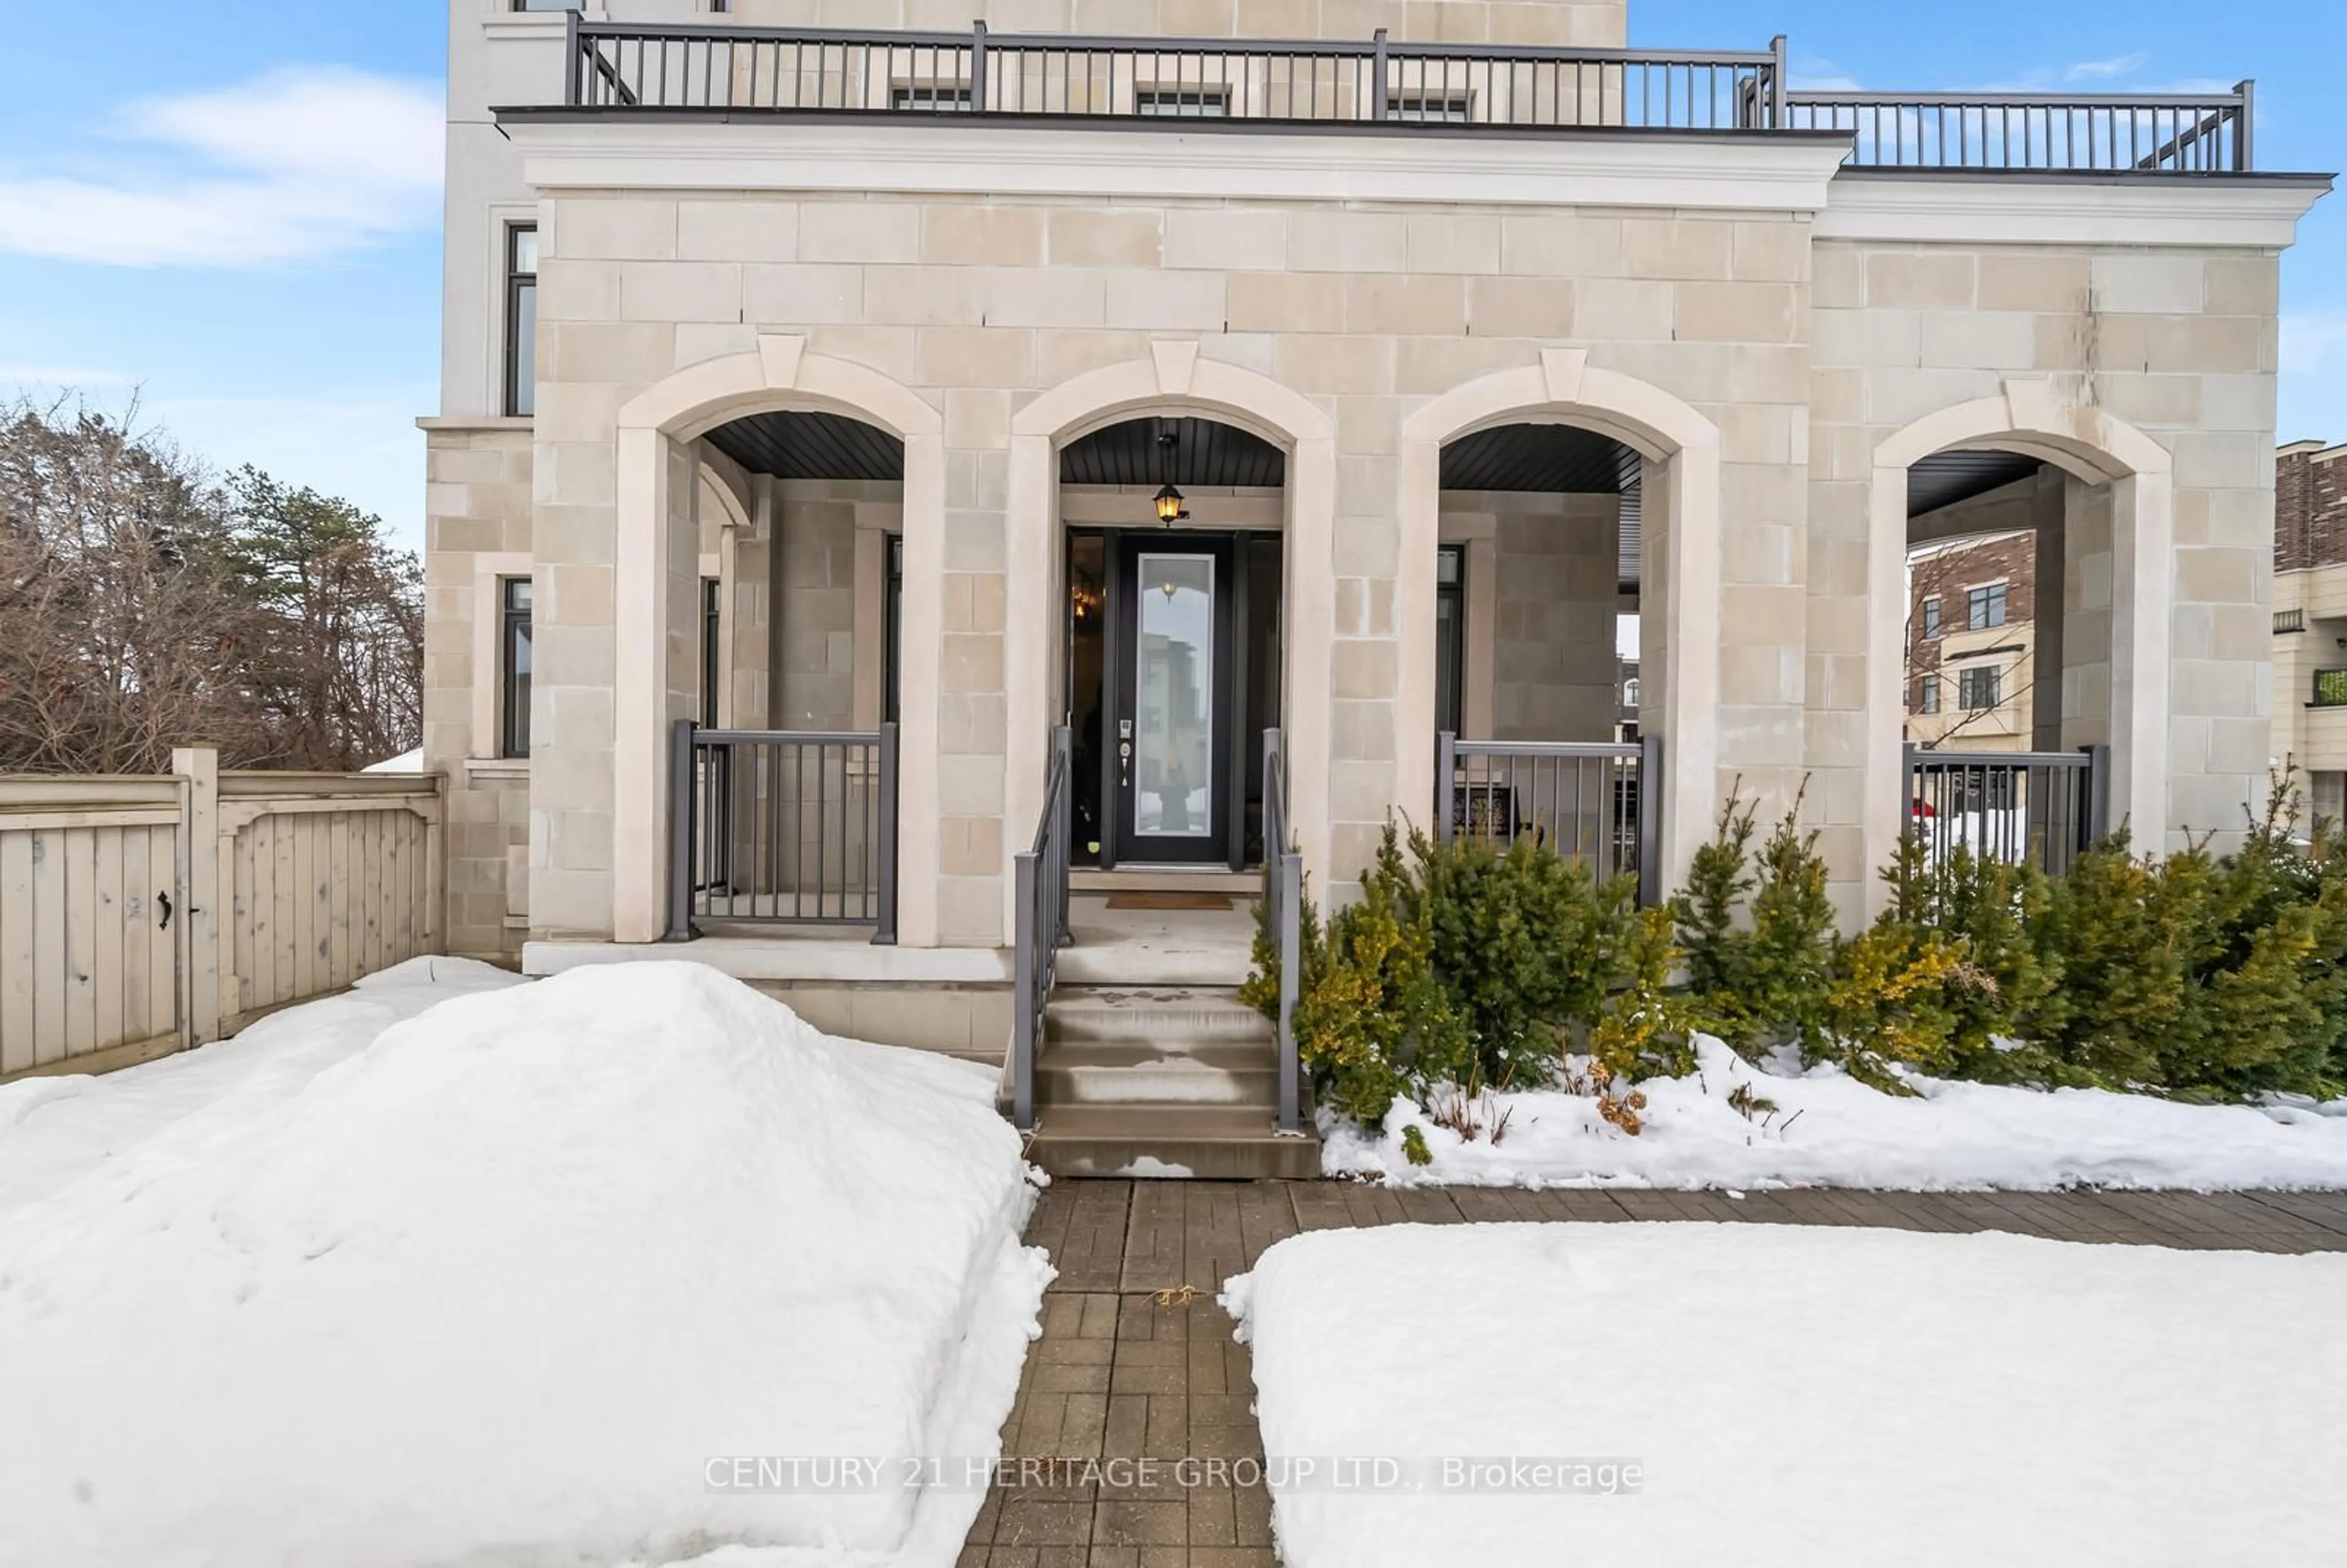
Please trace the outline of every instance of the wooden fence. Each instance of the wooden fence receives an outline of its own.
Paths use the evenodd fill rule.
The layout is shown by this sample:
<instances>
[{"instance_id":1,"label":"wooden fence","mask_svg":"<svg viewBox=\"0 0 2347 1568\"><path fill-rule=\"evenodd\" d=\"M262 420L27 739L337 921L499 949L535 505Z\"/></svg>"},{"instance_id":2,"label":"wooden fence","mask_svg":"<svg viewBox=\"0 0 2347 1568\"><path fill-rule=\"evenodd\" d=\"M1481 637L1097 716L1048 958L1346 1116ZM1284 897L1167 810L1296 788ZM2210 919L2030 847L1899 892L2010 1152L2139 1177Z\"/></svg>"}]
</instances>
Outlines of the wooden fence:
<instances>
[{"instance_id":1,"label":"wooden fence","mask_svg":"<svg viewBox=\"0 0 2347 1568\"><path fill-rule=\"evenodd\" d=\"M443 799L437 774L221 774L209 747L175 751L172 775L129 777L0 777L0 1081L28 1074L109 1071L231 1034L265 1012L340 989L364 975L438 948L442 937Z\"/></svg>"}]
</instances>

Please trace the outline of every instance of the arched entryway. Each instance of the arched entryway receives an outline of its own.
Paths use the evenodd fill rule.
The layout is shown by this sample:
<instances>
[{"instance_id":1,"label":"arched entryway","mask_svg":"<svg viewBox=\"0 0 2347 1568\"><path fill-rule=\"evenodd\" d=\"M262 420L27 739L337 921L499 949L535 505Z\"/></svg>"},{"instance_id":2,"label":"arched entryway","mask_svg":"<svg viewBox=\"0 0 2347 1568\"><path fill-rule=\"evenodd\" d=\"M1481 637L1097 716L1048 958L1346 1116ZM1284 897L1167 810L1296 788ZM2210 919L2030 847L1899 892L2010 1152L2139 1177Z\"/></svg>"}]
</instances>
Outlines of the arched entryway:
<instances>
[{"instance_id":1,"label":"arched entryway","mask_svg":"<svg viewBox=\"0 0 2347 1568\"><path fill-rule=\"evenodd\" d=\"M937 941L938 641L941 620L943 454L938 414L910 390L866 367L805 352L803 338L770 333L755 351L695 364L638 395L619 413L613 727L614 936L619 941L657 941L669 928L671 725L706 718L710 620L700 502L706 471L721 470L764 507L768 626L790 615L782 595L805 588L803 615L849 621L796 647L786 625L763 640L764 680L743 680L743 626L736 620L728 723L807 731L840 720L877 722L887 698L887 630L857 604L884 583L861 567L825 562L819 581L800 582L776 551L805 531L847 524L849 556L898 557L894 704L902 738L897 776L897 927L900 944L928 947ZM897 544L881 525L855 538L858 501L876 525L893 510ZM796 487L865 486L869 495L820 494ZM833 577L850 578L844 597Z\"/></svg>"},{"instance_id":2,"label":"arched entryway","mask_svg":"<svg viewBox=\"0 0 2347 1568\"><path fill-rule=\"evenodd\" d=\"M1637 379L1590 367L1583 350L1550 350L1538 365L1486 376L1455 389L1414 413L1403 425L1398 734L1401 741L1399 798L1440 811L1450 806L1449 784L1438 792L1436 740L1445 715L1441 568L1447 527L1460 545L1470 596L1477 575L1471 535L1481 530L1457 481L1490 482L1520 474L1542 487L1509 529L1529 551L1537 539L1550 547L1542 563L1566 598L1544 592L1540 615L1504 619L1496 589L1503 532L1491 507L1492 549L1484 568L1491 629L1486 674L1474 644L1462 644L1455 712L1462 730L1497 740L1503 727L1527 740L1597 742L1622 734L1623 665L1614 641L1622 594L1626 489L1636 491L1637 728L1664 745L1663 787L1645 794L1640 809L1655 814L1662 886L1677 886L1692 852L1708 833L1717 798L1714 712L1718 687L1718 433L1709 421L1676 397ZM1512 630L1518 643L1510 671L1499 668L1504 638ZM1471 627L1477 606L1460 606Z\"/></svg>"},{"instance_id":3,"label":"arched entryway","mask_svg":"<svg viewBox=\"0 0 2347 1568\"><path fill-rule=\"evenodd\" d=\"M1149 415L1111 423L1061 447L1058 507L1064 538L1067 637L1062 676L1072 741L1072 858L1077 866L1219 866L1234 872L1262 864L1264 732L1282 723L1286 454L1244 428L1195 415Z\"/></svg>"},{"instance_id":4,"label":"arched entryway","mask_svg":"<svg viewBox=\"0 0 2347 1568\"><path fill-rule=\"evenodd\" d=\"M1866 848L1872 866L1885 864L1918 809L1906 778L1906 744L1961 745L1973 730L1987 743L2048 755L2089 745L2109 746L2109 821L2130 825L2140 847L2168 848L2167 716L2173 584L2172 468L2167 450L2139 430L2042 382L2013 382L2001 395L1933 413L1883 440L1875 452L1870 524ZM1978 570L1933 571L1931 562L1966 537L2022 540L2004 553L2026 569L2030 628L2024 651L2015 633L2014 568L1977 553Z\"/></svg>"},{"instance_id":5,"label":"arched entryway","mask_svg":"<svg viewBox=\"0 0 2347 1568\"><path fill-rule=\"evenodd\" d=\"M1014 417L1010 485L1007 686L1006 860L1026 845L1041 808L1051 730L1096 712L1101 733L1086 745L1092 817L1076 840L1079 856L1223 866L1261 849L1247 835L1259 812L1260 728L1283 729L1295 832L1308 860L1327 855L1328 723L1327 704L1278 700L1290 693L1326 692L1334 592L1330 575L1335 433L1327 415L1298 395L1251 372L1199 359L1194 343L1155 343L1152 357L1091 372L1045 394ZM1158 492L1168 485L1183 493L1171 520L1157 511ZM1181 702L1146 712L1153 670L1163 697ZM1006 864L1005 930L1016 921ZM1176 723L1212 722L1175 734Z\"/></svg>"}]
</instances>

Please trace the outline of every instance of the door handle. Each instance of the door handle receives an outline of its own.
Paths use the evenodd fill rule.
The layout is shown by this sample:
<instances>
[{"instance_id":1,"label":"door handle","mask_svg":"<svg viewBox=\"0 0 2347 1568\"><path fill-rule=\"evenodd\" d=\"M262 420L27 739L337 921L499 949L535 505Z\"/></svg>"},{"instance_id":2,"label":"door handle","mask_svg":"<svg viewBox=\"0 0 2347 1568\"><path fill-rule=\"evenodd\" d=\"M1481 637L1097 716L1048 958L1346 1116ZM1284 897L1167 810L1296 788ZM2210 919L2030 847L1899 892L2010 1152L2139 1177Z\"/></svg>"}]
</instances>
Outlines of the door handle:
<instances>
[{"instance_id":1,"label":"door handle","mask_svg":"<svg viewBox=\"0 0 2347 1568\"><path fill-rule=\"evenodd\" d=\"M1131 781L1131 764L1133 746L1128 741L1121 743L1119 749L1119 778L1120 787L1128 787Z\"/></svg>"},{"instance_id":2,"label":"door handle","mask_svg":"<svg viewBox=\"0 0 2347 1568\"><path fill-rule=\"evenodd\" d=\"M173 903L168 891L159 891L156 901L159 911L159 929L168 929L173 914Z\"/></svg>"}]
</instances>

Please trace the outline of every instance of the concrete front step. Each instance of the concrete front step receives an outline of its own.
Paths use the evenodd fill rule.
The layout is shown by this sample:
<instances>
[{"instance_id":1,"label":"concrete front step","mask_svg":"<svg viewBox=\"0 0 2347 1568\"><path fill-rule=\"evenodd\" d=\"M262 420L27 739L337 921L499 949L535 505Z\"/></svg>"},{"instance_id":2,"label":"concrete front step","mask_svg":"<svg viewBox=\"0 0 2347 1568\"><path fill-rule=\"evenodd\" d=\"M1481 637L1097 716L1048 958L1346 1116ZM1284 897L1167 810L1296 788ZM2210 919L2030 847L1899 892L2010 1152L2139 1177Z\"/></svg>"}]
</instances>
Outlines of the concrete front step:
<instances>
[{"instance_id":1,"label":"concrete front step","mask_svg":"<svg viewBox=\"0 0 2347 1568\"><path fill-rule=\"evenodd\" d=\"M1139 1041L1072 1042L1054 1040L1044 1046L1038 1061L1038 1100L1046 1106L1101 1104L1218 1105L1255 1107L1268 1120L1277 1101L1276 1059L1268 1042L1198 1040L1171 1041L1163 1046Z\"/></svg>"},{"instance_id":2,"label":"concrete front step","mask_svg":"<svg viewBox=\"0 0 2347 1568\"><path fill-rule=\"evenodd\" d=\"M1301 1179L1319 1175L1319 1143L1316 1136L1282 1137L1274 1132L1271 1115L1255 1108L1156 1105L1054 1105L1041 1111L1027 1157L1053 1175L1181 1179Z\"/></svg>"},{"instance_id":3,"label":"concrete front step","mask_svg":"<svg viewBox=\"0 0 2347 1568\"><path fill-rule=\"evenodd\" d=\"M1194 1044L1232 1041L1270 1045L1275 1038L1268 1020L1239 1000L1235 988L1213 986L1083 987L1061 984L1046 1006L1046 1038L1054 1041L1081 1042L1134 1041L1173 1050Z\"/></svg>"}]
</instances>

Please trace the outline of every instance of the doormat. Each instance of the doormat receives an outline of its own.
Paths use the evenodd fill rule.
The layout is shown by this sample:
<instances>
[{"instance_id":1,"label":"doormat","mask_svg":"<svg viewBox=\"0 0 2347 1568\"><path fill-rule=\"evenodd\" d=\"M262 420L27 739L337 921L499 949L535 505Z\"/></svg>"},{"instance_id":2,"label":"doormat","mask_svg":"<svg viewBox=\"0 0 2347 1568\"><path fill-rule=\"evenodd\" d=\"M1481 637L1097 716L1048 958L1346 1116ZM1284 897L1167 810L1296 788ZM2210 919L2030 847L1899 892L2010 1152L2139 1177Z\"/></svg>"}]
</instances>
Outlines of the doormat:
<instances>
[{"instance_id":1,"label":"doormat","mask_svg":"<svg viewBox=\"0 0 2347 1568\"><path fill-rule=\"evenodd\" d=\"M1113 894L1108 899L1106 907L1111 910L1154 911L1228 911L1233 906L1228 896L1204 893L1134 891Z\"/></svg>"}]
</instances>

